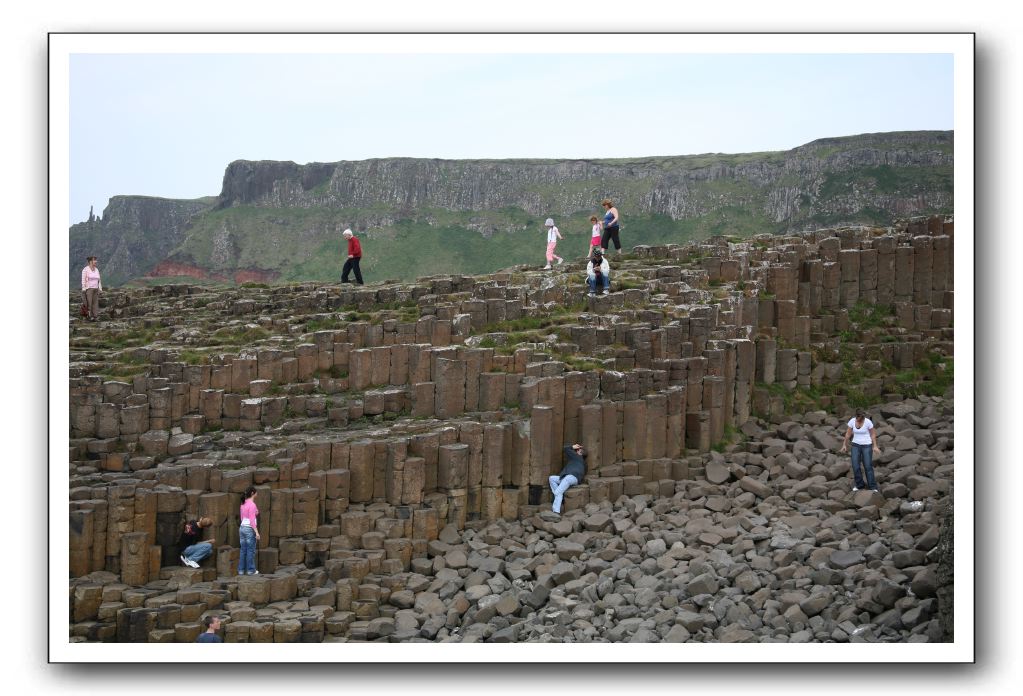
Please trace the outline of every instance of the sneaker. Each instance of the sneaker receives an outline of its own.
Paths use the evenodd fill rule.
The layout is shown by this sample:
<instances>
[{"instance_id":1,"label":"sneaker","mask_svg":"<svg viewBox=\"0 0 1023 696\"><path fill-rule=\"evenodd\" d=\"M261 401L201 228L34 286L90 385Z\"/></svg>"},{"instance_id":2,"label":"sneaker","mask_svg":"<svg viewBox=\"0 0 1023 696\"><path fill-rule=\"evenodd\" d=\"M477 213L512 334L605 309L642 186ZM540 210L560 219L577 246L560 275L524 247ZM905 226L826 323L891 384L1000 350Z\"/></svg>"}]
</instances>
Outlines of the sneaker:
<instances>
[{"instance_id":1,"label":"sneaker","mask_svg":"<svg viewBox=\"0 0 1023 696\"><path fill-rule=\"evenodd\" d=\"M188 559L188 561L189 565L193 568L198 568L201 566L198 562L194 560Z\"/></svg>"},{"instance_id":2,"label":"sneaker","mask_svg":"<svg viewBox=\"0 0 1023 696\"><path fill-rule=\"evenodd\" d=\"M608 296L609 292L606 288L601 294L606 296L607 294Z\"/></svg>"},{"instance_id":3,"label":"sneaker","mask_svg":"<svg viewBox=\"0 0 1023 696\"><path fill-rule=\"evenodd\" d=\"M596 296L596 294L592 292L590 292L589 294L588 292L588 297L592 297L591 298Z\"/></svg>"},{"instance_id":4,"label":"sneaker","mask_svg":"<svg viewBox=\"0 0 1023 696\"><path fill-rule=\"evenodd\" d=\"M561 265L564 261L564 260L561 256L560 258L559 256L557 265Z\"/></svg>"},{"instance_id":5,"label":"sneaker","mask_svg":"<svg viewBox=\"0 0 1023 696\"><path fill-rule=\"evenodd\" d=\"M553 267L549 264L548 264L542 269L545 270L549 270Z\"/></svg>"},{"instance_id":6,"label":"sneaker","mask_svg":"<svg viewBox=\"0 0 1023 696\"><path fill-rule=\"evenodd\" d=\"M859 488L854 486L852 489L853 492L856 492L860 490Z\"/></svg>"},{"instance_id":7,"label":"sneaker","mask_svg":"<svg viewBox=\"0 0 1023 696\"><path fill-rule=\"evenodd\" d=\"M253 575L258 575L260 574L258 570L255 570L248 574Z\"/></svg>"},{"instance_id":8,"label":"sneaker","mask_svg":"<svg viewBox=\"0 0 1023 696\"><path fill-rule=\"evenodd\" d=\"M879 489L875 488L872 488L871 491L877 493L879 493Z\"/></svg>"},{"instance_id":9,"label":"sneaker","mask_svg":"<svg viewBox=\"0 0 1023 696\"><path fill-rule=\"evenodd\" d=\"M191 562L182 555L178 557L180 558L180 559L184 565L189 566Z\"/></svg>"}]
</instances>

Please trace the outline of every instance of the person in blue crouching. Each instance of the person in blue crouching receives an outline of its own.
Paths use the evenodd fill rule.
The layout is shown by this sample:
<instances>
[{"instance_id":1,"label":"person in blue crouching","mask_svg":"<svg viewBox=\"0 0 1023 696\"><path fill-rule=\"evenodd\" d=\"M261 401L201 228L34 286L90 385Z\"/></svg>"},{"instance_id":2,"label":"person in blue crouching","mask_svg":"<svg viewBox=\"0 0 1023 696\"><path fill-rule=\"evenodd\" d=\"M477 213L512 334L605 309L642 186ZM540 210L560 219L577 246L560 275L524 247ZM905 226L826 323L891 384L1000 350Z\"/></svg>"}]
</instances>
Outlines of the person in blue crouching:
<instances>
[{"instance_id":1,"label":"person in blue crouching","mask_svg":"<svg viewBox=\"0 0 1023 696\"><path fill-rule=\"evenodd\" d=\"M598 293L599 288L601 295L607 295L609 291L610 279L610 272L609 265L600 248L593 249L592 255L588 261L586 270L589 292L589 296L592 297Z\"/></svg>"},{"instance_id":2,"label":"person in blue crouching","mask_svg":"<svg viewBox=\"0 0 1023 696\"><path fill-rule=\"evenodd\" d=\"M564 493L572 486L583 482L586 471L586 462L587 454L585 450L579 443L571 445L565 445L564 450L566 462L559 475L553 475L549 477L549 483L554 496L552 511L560 515Z\"/></svg>"},{"instance_id":3,"label":"person in blue crouching","mask_svg":"<svg viewBox=\"0 0 1023 696\"><path fill-rule=\"evenodd\" d=\"M185 524L178 543L178 548L181 560L184 565L194 568L199 568L201 561L213 553L213 540L201 541L202 530L212 525L212 520L208 517L202 517L198 520L188 520Z\"/></svg>"}]
</instances>

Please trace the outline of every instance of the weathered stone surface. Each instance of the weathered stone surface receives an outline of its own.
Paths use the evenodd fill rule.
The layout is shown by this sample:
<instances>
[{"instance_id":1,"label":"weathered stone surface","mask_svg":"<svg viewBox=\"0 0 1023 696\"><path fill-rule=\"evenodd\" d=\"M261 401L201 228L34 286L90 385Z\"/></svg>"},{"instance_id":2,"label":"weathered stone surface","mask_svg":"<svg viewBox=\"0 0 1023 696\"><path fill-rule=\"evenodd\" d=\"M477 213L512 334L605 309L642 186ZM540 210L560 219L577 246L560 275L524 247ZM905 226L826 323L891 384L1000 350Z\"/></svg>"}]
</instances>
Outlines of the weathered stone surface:
<instances>
[{"instance_id":1,"label":"weathered stone surface","mask_svg":"<svg viewBox=\"0 0 1023 696\"><path fill-rule=\"evenodd\" d=\"M205 612L229 616L231 642L598 641L916 642L940 640L952 593L938 566L950 540L941 520L955 471L952 396L897 400L912 367L934 384L952 344L952 290L947 269L926 295L916 280L896 287L897 249L918 252L942 226L926 219L888 230L839 229L743 242L718 240L637 248L616 267L638 286L602 299L602 311L565 313L575 299L563 276L523 268L491 277L445 276L360 287L308 284L218 290L187 285L115 290L117 318L101 327L72 323L69 530L71 640L192 641ZM837 345L870 373L857 390L878 403L869 408L883 453L875 458L880 492L853 491L848 456L837 451L848 419L846 368L831 352ZM239 494L252 484L259 490L258 576L237 576ZM562 445L579 441L591 451L585 481L567 490L561 515L552 513L549 477L562 471ZM175 547L184 520L210 516L215 556L200 568L182 567ZM112 353L106 346L120 331L169 328L171 340ZM120 361L140 368L136 377L117 383L97 374ZM544 328L508 334L493 323L539 317ZM785 410L805 398L820 399L807 414ZM949 263L932 244L931 271ZM874 300L894 312L863 311ZM825 386L790 399L789 390ZM252 344L218 340L245 335Z\"/></svg>"}]
</instances>

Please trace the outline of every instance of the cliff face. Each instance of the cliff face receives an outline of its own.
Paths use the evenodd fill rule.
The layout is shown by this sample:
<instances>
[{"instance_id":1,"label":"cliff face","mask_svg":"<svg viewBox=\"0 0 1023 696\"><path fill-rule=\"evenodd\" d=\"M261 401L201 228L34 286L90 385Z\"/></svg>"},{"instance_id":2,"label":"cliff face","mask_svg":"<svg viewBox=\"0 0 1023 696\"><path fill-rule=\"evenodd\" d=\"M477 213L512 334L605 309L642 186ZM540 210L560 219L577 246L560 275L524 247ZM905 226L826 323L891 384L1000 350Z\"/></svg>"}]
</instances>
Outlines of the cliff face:
<instances>
[{"instance_id":1,"label":"cliff face","mask_svg":"<svg viewBox=\"0 0 1023 696\"><path fill-rule=\"evenodd\" d=\"M88 238L92 252L106 257L105 270L120 281L150 273L159 275L176 264L205 269L215 278L235 276L240 270L255 277L324 279L338 271L323 256L337 257L337 233L347 225L366 233L381 264L377 270L393 277L410 271L395 260L412 240L421 247L415 263L437 272L485 272L522 260L522 234L537 231L546 216L554 216L562 230L586 235L588 215L601 212L599 200L611 197L622 215L625 244L677 241L712 234L751 234L847 223L887 224L899 216L952 212L953 133L949 132L905 132L822 139L786 152L599 160L450 160L398 158L299 165L293 162L235 161L227 167L219 197L207 202L120 197L112 200L101 221L72 226L72 283ZM474 247L474 239L497 237L509 244L501 255L484 249L455 260L449 249ZM429 255L435 241L441 250L436 259Z\"/></svg>"},{"instance_id":2,"label":"cliff face","mask_svg":"<svg viewBox=\"0 0 1023 696\"><path fill-rule=\"evenodd\" d=\"M99 257L99 264L104 282L108 286L119 285L130 279L143 275L164 259L183 241L189 221L195 216L210 208L215 199L195 200L177 200L137 196L116 196L111 199L101 218L73 225L70 229L70 275L71 287L79 287L81 272L87 256L94 255Z\"/></svg>"},{"instance_id":3,"label":"cliff face","mask_svg":"<svg viewBox=\"0 0 1023 696\"><path fill-rule=\"evenodd\" d=\"M595 201L607 195L634 214L660 214L676 219L701 215L725 204L751 204L778 222L809 218L818 213L845 212L870 205L896 213L898 207L950 204L951 191L921 189L885 192L865 179L860 186L819 201L819 188L835 177L875 169L895 170L933 168L952 170L952 133L886 134L822 140L782 153L757 153L749 155L708 155L617 160L432 160L400 158L299 166L293 163L236 161L227 167L219 207L250 205L270 207L387 208L408 212L427 207L456 211L479 211L513 207L533 215L566 214L595 208ZM706 196L704 189L729 182L737 189L731 195Z\"/></svg>"}]
</instances>

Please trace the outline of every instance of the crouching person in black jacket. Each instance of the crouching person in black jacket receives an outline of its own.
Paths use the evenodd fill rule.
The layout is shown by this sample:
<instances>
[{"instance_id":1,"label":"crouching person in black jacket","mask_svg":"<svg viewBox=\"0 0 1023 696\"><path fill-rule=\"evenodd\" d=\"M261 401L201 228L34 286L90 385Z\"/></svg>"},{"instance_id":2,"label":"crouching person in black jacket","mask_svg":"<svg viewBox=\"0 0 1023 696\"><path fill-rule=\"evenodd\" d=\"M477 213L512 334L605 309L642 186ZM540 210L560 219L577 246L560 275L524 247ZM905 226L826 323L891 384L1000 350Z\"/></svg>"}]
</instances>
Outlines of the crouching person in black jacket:
<instances>
[{"instance_id":1,"label":"crouching person in black jacket","mask_svg":"<svg viewBox=\"0 0 1023 696\"><path fill-rule=\"evenodd\" d=\"M585 450L579 443L571 445L565 445L564 450L566 462L559 475L553 475L549 477L549 483L554 496L552 508L553 513L560 514L564 493L572 486L583 482L586 471L586 462L587 454Z\"/></svg>"}]
</instances>

